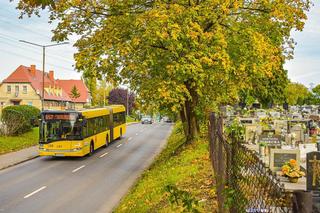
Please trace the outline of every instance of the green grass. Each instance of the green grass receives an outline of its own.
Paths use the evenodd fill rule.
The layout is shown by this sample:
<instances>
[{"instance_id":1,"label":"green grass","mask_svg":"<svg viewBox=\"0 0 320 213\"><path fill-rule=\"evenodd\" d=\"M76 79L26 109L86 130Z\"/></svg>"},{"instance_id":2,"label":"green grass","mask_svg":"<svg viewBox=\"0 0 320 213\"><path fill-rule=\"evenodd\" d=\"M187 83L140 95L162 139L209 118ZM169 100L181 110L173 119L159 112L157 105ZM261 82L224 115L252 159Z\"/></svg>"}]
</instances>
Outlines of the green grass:
<instances>
[{"instance_id":1,"label":"green grass","mask_svg":"<svg viewBox=\"0 0 320 213\"><path fill-rule=\"evenodd\" d=\"M21 135L17 136L7 136L9 137L4 136L0 136L0 154L3 154L14 151L17 151L21 149L36 145L38 144L39 134L39 128L37 127L38 128L34 128L30 131Z\"/></svg>"},{"instance_id":2,"label":"green grass","mask_svg":"<svg viewBox=\"0 0 320 213\"><path fill-rule=\"evenodd\" d=\"M130 116L126 116L126 121L127 123L134 122L138 122L138 120L134 120L136 119Z\"/></svg>"},{"instance_id":3,"label":"green grass","mask_svg":"<svg viewBox=\"0 0 320 213\"><path fill-rule=\"evenodd\" d=\"M145 171L135 185L123 199L119 205L115 210L115 212L182 212L183 208L181 204L170 204L169 199L169 194L165 189L165 185L174 184L180 190L187 191L191 196L193 198L201 202L196 207L199 212L214 212L216 204L215 197L215 188L212 181L213 179L211 165L209 160L208 143L205 139L199 139L199 140L187 145L183 145L185 140L182 132L181 124L177 124L174 129L172 135L169 137L167 146L156 159L149 169Z\"/></svg>"}]
</instances>

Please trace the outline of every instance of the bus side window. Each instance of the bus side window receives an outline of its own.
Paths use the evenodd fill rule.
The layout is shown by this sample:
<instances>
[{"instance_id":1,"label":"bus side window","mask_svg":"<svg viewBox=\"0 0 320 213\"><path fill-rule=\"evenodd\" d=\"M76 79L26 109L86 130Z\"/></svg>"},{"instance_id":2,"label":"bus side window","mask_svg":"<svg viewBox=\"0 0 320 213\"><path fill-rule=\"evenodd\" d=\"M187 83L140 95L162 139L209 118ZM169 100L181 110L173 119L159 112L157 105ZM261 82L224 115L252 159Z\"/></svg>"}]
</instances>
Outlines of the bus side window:
<instances>
[{"instance_id":1,"label":"bus side window","mask_svg":"<svg viewBox=\"0 0 320 213\"><path fill-rule=\"evenodd\" d=\"M82 127L82 136L83 138L87 137L88 133L87 132L87 126L88 125Z\"/></svg>"},{"instance_id":2,"label":"bus side window","mask_svg":"<svg viewBox=\"0 0 320 213\"><path fill-rule=\"evenodd\" d=\"M119 114L115 113L113 115L113 126L117 126L118 124L118 115Z\"/></svg>"},{"instance_id":3,"label":"bus side window","mask_svg":"<svg viewBox=\"0 0 320 213\"><path fill-rule=\"evenodd\" d=\"M88 135L91 136L94 134L95 125L94 124L95 120L91 118L91 119L88 120L88 128L87 126L88 130Z\"/></svg>"},{"instance_id":4,"label":"bus side window","mask_svg":"<svg viewBox=\"0 0 320 213\"><path fill-rule=\"evenodd\" d=\"M125 122L125 112L122 112L121 115L121 124L124 124Z\"/></svg>"}]
</instances>

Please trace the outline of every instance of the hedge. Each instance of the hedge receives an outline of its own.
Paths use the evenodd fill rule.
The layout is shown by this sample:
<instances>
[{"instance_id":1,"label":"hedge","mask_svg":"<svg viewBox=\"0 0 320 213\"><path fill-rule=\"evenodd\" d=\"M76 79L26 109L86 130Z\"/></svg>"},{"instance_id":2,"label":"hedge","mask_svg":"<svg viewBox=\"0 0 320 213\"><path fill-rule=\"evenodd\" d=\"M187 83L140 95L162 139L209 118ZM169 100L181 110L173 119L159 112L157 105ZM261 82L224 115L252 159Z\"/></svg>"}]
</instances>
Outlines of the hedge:
<instances>
[{"instance_id":1,"label":"hedge","mask_svg":"<svg viewBox=\"0 0 320 213\"><path fill-rule=\"evenodd\" d=\"M5 107L2 111L2 115L1 120L4 125L5 129L5 131L4 131L6 135L18 135L28 131L33 127L38 125L38 118L40 114L40 110L37 108L32 106L26 105L17 105L15 106L11 106Z\"/></svg>"}]
</instances>

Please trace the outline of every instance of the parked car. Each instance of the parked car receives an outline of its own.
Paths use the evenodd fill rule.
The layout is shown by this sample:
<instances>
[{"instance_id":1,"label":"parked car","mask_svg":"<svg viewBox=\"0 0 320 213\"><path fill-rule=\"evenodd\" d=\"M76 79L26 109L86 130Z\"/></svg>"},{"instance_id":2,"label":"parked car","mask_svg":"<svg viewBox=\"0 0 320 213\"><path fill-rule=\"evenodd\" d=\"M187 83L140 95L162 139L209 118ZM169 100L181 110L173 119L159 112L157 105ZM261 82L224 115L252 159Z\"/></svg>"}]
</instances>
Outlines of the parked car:
<instances>
[{"instance_id":1,"label":"parked car","mask_svg":"<svg viewBox=\"0 0 320 213\"><path fill-rule=\"evenodd\" d=\"M152 124L152 118L150 117L144 117L141 119L141 123L144 124Z\"/></svg>"}]
</instances>

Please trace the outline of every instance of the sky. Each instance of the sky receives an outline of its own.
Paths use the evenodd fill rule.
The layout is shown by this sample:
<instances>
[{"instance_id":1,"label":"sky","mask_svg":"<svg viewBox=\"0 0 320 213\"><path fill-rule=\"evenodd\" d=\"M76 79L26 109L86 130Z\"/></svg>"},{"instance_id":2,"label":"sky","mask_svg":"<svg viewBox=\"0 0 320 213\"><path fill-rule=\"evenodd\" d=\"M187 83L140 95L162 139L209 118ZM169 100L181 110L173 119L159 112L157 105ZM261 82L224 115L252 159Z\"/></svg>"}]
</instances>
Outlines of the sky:
<instances>
[{"instance_id":1,"label":"sky","mask_svg":"<svg viewBox=\"0 0 320 213\"><path fill-rule=\"evenodd\" d=\"M19 42L19 40L23 40L42 45L54 44L51 40L52 34L51 30L55 27L52 25L48 24L48 14L43 13L40 18L34 16L31 18L26 17L23 19L19 19L19 11L15 9L17 1L11 2L8 0L0 0L0 82L6 78L20 65L30 66L31 64L35 64L37 69L42 70L42 48ZM70 41L70 44L46 48L46 56L45 71L54 70L55 78L62 79L81 79L81 74L74 70L73 66L75 63L73 56L76 50L73 46L74 41Z\"/></svg>"},{"instance_id":2,"label":"sky","mask_svg":"<svg viewBox=\"0 0 320 213\"><path fill-rule=\"evenodd\" d=\"M7 77L20 65L30 66L31 64L35 64L37 68L42 69L42 48L33 46L18 41L23 40L43 45L52 44L51 40L53 25L48 24L48 17L46 13L42 14L40 18L37 17L18 19L19 13L15 8L17 0L13 2L9 2L9 0L0 0L0 82ZM314 85L320 84L320 5L318 0L314 0L317 2L308 13L308 18L303 32L292 32L292 36L297 43L294 53L294 59L286 62L285 67L288 71L288 75L291 81L302 83L309 88L311 83ZM70 44L59 46L46 48L46 60L45 71L54 70L56 79L80 79L81 74L75 71L73 67L74 63L73 54L77 51L73 46L74 41L70 41Z\"/></svg>"}]
</instances>

